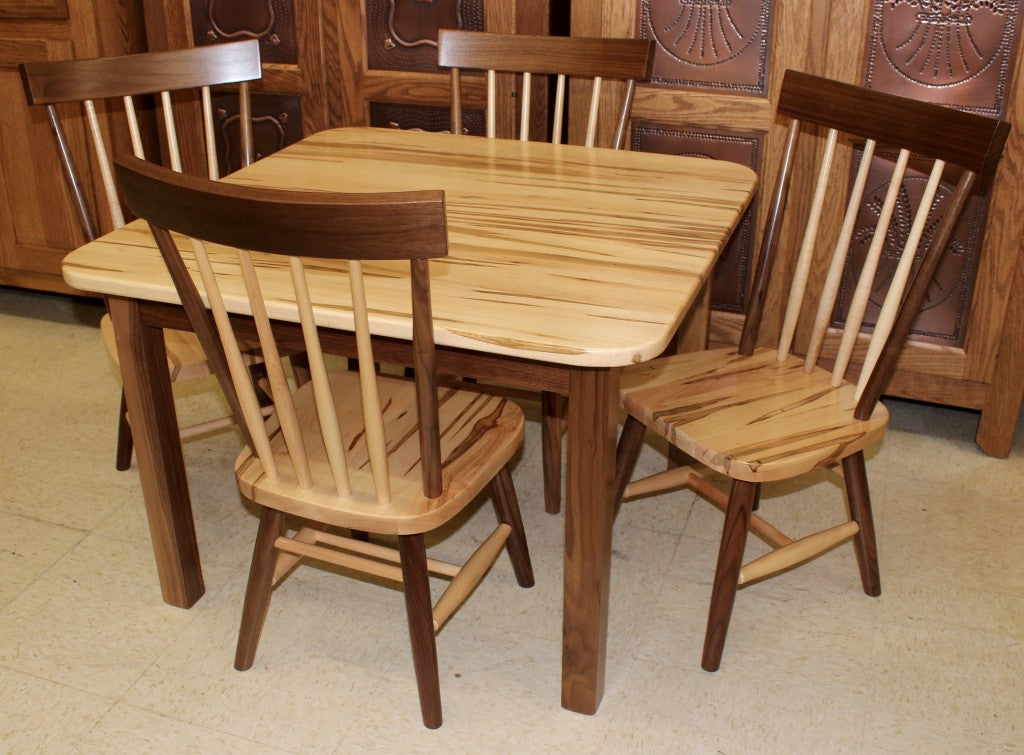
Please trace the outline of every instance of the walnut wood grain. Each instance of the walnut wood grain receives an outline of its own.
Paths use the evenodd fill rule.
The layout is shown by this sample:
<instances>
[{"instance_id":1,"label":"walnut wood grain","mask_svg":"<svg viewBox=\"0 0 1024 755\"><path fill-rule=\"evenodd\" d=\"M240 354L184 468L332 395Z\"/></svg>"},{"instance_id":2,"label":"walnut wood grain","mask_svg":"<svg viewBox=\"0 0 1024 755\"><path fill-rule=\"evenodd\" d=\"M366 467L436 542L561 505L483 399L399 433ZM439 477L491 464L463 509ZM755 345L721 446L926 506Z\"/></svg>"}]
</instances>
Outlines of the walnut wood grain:
<instances>
[{"instance_id":1,"label":"walnut wood grain","mask_svg":"<svg viewBox=\"0 0 1024 755\"><path fill-rule=\"evenodd\" d=\"M42 61L23 64L22 73L29 101L33 104L48 104L88 99L92 100L255 80L261 76L257 41L247 41L186 50L70 61Z\"/></svg>"}]
</instances>

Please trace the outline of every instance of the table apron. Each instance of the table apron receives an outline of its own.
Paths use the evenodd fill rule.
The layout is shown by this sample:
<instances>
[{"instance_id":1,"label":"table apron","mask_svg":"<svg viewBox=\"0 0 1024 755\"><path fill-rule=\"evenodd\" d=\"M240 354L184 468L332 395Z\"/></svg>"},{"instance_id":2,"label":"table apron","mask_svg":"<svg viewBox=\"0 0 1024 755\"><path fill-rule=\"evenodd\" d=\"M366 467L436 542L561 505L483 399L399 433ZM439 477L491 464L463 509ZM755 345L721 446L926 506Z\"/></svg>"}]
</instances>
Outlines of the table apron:
<instances>
[{"instance_id":1,"label":"table apron","mask_svg":"<svg viewBox=\"0 0 1024 755\"><path fill-rule=\"evenodd\" d=\"M438 346L436 350L436 366L439 374L490 380L512 388L548 391L561 394L568 393L570 376L579 370L592 368L553 364L509 356ZM137 300L140 318L145 326L181 330L192 330L189 320L181 305ZM376 336L373 340L375 359L383 363L404 366L413 366L411 341ZM321 343L326 353L354 357L356 353L356 340L353 332L330 329L320 329ZM301 351L304 347L300 325L276 321L272 323L279 346ZM258 336L253 319L243 315L230 315L236 334L243 339L257 342Z\"/></svg>"}]
</instances>

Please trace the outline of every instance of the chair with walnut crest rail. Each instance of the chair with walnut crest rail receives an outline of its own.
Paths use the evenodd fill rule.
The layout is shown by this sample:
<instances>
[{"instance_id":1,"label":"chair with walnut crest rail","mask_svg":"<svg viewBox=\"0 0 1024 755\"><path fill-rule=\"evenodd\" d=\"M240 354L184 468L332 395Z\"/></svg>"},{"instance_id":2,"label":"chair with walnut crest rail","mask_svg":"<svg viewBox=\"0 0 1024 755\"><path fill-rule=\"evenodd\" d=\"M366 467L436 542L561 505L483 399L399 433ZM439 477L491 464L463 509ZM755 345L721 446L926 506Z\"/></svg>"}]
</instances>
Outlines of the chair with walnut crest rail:
<instances>
[{"instance_id":1,"label":"chair with walnut crest rail","mask_svg":"<svg viewBox=\"0 0 1024 755\"><path fill-rule=\"evenodd\" d=\"M134 97L159 93L168 163L175 171L182 171L181 151L171 93L183 90L200 90L202 109L202 133L206 156L206 173L212 180L219 177L214 118L210 86L238 84L239 100L240 163L247 166L252 160L253 147L249 90L249 82L261 78L259 44L253 40L172 51L147 53L96 59L22 63L21 71L29 104L46 106L48 120L56 141L60 162L84 237L91 241L105 229L117 229L126 223L113 177L111 159L95 102L121 100L134 155L144 159L144 141ZM98 223L86 198L88 191L73 157L57 106L63 103L81 104L98 167L108 216L106 222ZM165 344L172 381L182 381L210 374L210 368L195 336L190 332L166 330ZM131 464L132 440L122 392L116 458L116 469L125 470ZM180 429L184 439L233 424L232 417L223 417ZM108 353L116 366L118 357L110 316L102 317L101 330Z\"/></svg>"},{"instance_id":2,"label":"chair with walnut crest rail","mask_svg":"<svg viewBox=\"0 0 1024 755\"><path fill-rule=\"evenodd\" d=\"M718 670L737 588L795 567L852 538L864 592L877 597L881 590L864 454L885 432L889 414L879 400L975 182L995 169L1010 127L1004 122L787 70L776 111L791 122L759 258L752 295L739 346L662 358L623 370L620 394L628 416L620 438L616 469L616 500L686 484L726 511L703 649L702 668ZM793 478L816 469L838 467L845 486L851 518L834 527L793 540L753 512L763 483ZM791 281L778 280L772 284L790 286L778 348L758 346L758 330L787 204L807 211ZM627 485L647 429L661 435L693 462ZM877 182L876 224L854 233L874 155L885 147L895 156L892 176ZM932 164L917 211L903 228L893 208L908 201L901 184L912 152ZM895 259L887 292L880 296L870 334L861 332L868 306L877 290L883 252ZM822 235L822 211L829 197L849 194L842 226ZM852 142L863 152L852 185L835 156ZM830 327L843 276L852 290L843 330ZM748 528L773 548L764 555L742 565ZM806 187L796 187L797 163L815 152L821 163L804 174L814 178ZM822 253L829 262L824 283L809 282L812 259ZM946 202L940 202L939 186L946 167L960 175ZM804 127L818 127L825 136L811 149L797 141ZM731 480L728 495L708 481L707 469ZM795 353L794 343L807 343Z\"/></svg>"},{"instance_id":3,"label":"chair with walnut crest rail","mask_svg":"<svg viewBox=\"0 0 1024 755\"><path fill-rule=\"evenodd\" d=\"M235 471L241 493L263 508L244 605L235 664L240 671L252 666L272 587L303 557L323 561L403 584L423 720L432 729L442 724L435 635L506 548L520 586L532 586L533 574L508 463L523 441L523 411L508 398L437 386L428 261L448 254L444 196L441 190L368 195L286 191L215 183L177 174L144 161L126 158L115 167L130 209L148 221L168 267L183 271L183 259L171 232L188 236L251 443L236 460ZM426 558L424 536L458 514L490 483L500 523L462 566ZM411 307L414 380L376 374L369 328L370 293L387 317ZM317 327L323 325L313 305L333 297L351 304L359 371L326 372ZM242 308L252 312L271 389L274 413L264 421L224 304L225 295L246 300ZM293 391L284 372L268 309L278 318L300 322L312 380ZM245 290L222 295L210 258L219 266L237 264ZM335 527L398 538L398 550L336 533ZM428 572L452 581L432 608ZM364 281L363 264L388 265L387 281ZM305 520L293 537L286 534L285 515ZM407 263L411 281L397 274L396 263ZM293 255L317 258L314 266Z\"/></svg>"},{"instance_id":4,"label":"chair with walnut crest rail","mask_svg":"<svg viewBox=\"0 0 1024 755\"><path fill-rule=\"evenodd\" d=\"M498 133L498 72L521 75L518 139L526 142L530 139L532 80L535 75L556 76L550 140L561 144L566 106L566 81L590 81L590 95L583 146L592 147L596 145L602 96L609 88L602 85L608 80L624 80L626 89L614 110L616 127L610 146L620 150L626 138L636 82L649 80L652 71L654 44L651 40L520 35L441 29L438 34L438 66L451 69L451 129L453 134L462 134L462 69L486 71L485 135L493 139ZM560 396L542 391L542 440L546 511L554 514L560 510L561 484L561 437L564 427L564 407Z\"/></svg>"}]
</instances>

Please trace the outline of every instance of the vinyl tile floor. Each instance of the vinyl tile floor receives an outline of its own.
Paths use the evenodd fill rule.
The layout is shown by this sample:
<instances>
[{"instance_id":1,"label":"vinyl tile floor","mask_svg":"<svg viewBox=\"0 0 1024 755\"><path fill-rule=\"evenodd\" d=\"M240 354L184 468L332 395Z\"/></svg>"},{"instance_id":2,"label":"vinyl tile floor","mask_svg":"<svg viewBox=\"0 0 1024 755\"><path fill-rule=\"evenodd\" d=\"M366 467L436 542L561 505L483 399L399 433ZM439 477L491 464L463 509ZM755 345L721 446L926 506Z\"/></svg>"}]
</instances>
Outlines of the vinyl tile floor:
<instances>
[{"instance_id":1,"label":"vinyl tile floor","mask_svg":"<svg viewBox=\"0 0 1024 755\"><path fill-rule=\"evenodd\" d=\"M868 457L884 588L880 599L864 596L851 546L843 545L804 567L739 592L721 670L709 675L698 664L722 514L684 490L625 505L615 525L605 698L595 716L572 714L559 706L563 518L543 512L536 405L514 473L536 572L536 587L520 589L504 556L438 638L444 726L429 732L420 721L401 592L315 567L298 568L275 592L254 668L242 674L231 667L256 519L254 508L237 493L231 468L240 443L233 430L190 441L185 452L207 592L190 611L166 606L160 597L137 474L113 470L115 415L119 394L97 328L100 311L94 303L0 288L0 752L317 753L382 752L964 753L1024 751L1024 432L1006 461L983 456L973 441L978 415L959 410L891 400L891 432ZM766 488L761 511L784 529L799 533L844 515L843 497L835 482L824 477L794 486ZM441 558L463 558L493 523L491 503L484 497L432 543ZM177 393L178 414L186 421L212 417L224 409L211 382L198 380ZM664 464L663 448L646 446L639 465L652 471Z\"/></svg>"}]
</instances>

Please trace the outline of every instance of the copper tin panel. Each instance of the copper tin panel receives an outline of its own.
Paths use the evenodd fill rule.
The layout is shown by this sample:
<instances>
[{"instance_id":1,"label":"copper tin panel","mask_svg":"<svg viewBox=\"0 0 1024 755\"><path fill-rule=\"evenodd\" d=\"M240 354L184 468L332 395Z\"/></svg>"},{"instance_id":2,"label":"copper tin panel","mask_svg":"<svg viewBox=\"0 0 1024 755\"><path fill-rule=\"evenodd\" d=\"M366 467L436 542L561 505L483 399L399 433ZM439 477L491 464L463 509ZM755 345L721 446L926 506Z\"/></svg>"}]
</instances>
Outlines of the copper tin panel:
<instances>
[{"instance_id":1,"label":"copper tin panel","mask_svg":"<svg viewBox=\"0 0 1024 755\"><path fill-rule=\"evenodd\" d=\"M976 194L969 201L940 264L912 330L915 339L959 346L963 344L967 319L977 268L977 259L986 216L986 200ZM904 246L931 167L931 161L912 159L904 178L875 279L864 324L873 327ZM852 253L844 274L833 325L841 328L868 248L888 186L896 155L881 153L873 161L851 244ZM948 168L931 209L916 260L930 243L947 208L960 173ZM860 162L860 150L855 153L854 165Z\"/></svg>"},{"instance_id":2,"label":"copper tin panel","mask_svg":"<svg viewBox=\"0 0 1024 755\"><path fill-rule=\"evenodd\" d=\"M261 60L265 63L297 64L297 43L293 0L190 0L190 5L193 36L196 45L210 44L249 39L260 39Z\"/></svg>"},{"instance_id":3,"label":"copper tin panel","mask_svg":"<svg viewBox=\"0 0 1024 755\"><path fill-rule=\"evenodd\" d=\"M652 124L636 123L633 128L632 149L640 151L728 160L759 170L763 148L763 135L758 133L720 133L689 129L673 129ZM748 283L754 238L754 221L757 216L758 199L756 195L724 251L715 269L712 291L714 309L724 311L743 312L747 307Z\"/></svg>"},{"instance_id":4,"label":"copper tin panel","mask_svg":"<svg viewBox=\"0 0 1024 755\"><path fill-rule=\"evenodd\" d=\"M1004 115L1015 58L1020 22L1020 4L1014 0L873 0L872 17L865 64L865 84L871 88L996 116Z\"/></svg>"},{"instance_id":5,"label":"copper tin panel","mask_svg":"<svg viewBox=\"0 0 1024 755\"><path fill-rule=\"evenodd\" d=\"M638 36L643 39L655 39L656 47L652 79L653 84L696 89L725 90L765 96L767 91L768 69L768 54L774 6L774 0L638 0Z\"/></svg>"},{"instance_id":6,"label":"copper tin panel","mask_svg":"<svg viewBox=\"0 0 1024 755\"><path fill-rule=\"evenodd\" d=\"M251 96L253 119L253 135L255 159L259 159L301 139L303 135L301 121L301 99L295 95L258 94ZM212 98L215 114L215 135L217 146L219 166L223 176L240 168L240 140L238 98L236 93L215 93Z\"/></svg>"},{"instance_id":7,"label":"copper tin panel","mask_svg":"<svg viewBox=\"0 0 1024 755\"><path fill-rule=\"evenodd\" d=\"M479 31L484 31L483 0L365 0L367 27L367 50L368 68L374 69L430 72L437 72L437 29L454 28Z\"/></svg>"},{"instance_id":8,"label":"copper tin panel","mask_svg":"<svg viewBox=\"0 0 1024 755\"><path fill-rule=\"evenodd\" d=\"M444 107L374 102L370 102L370 125L377 127L412 129L435 132L450 132L450 109ZM483 123L483 112L479 110L467 110L463 110L463 133L480 136L484 134Z\"/></svg>"}]
</instances>

